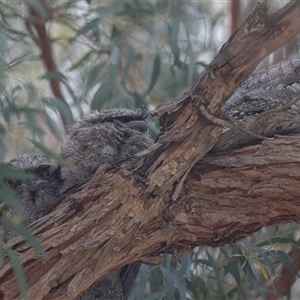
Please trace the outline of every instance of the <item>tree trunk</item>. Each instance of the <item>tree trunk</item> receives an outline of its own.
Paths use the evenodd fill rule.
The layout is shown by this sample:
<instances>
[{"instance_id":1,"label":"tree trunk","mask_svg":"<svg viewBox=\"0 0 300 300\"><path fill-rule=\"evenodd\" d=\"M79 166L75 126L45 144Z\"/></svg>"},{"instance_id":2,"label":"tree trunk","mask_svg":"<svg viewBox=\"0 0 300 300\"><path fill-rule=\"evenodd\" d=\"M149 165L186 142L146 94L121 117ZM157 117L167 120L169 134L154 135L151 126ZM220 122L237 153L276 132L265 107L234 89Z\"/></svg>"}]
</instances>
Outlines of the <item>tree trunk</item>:
<instances>
[{"instance_id":1,"label":"tree trunk","mask_svg":"<svg viewBox=\"0 0 300 300\"><path fill-rule=\"evenodd\" d=\"M177 258L197 246L216 246L234 242L249 235L264 226L293 222L300 223L300 171L299 136L277 136L259 144L221 153L206 155L218 139L222 128L209 122L198 110L201 104L198 99L202 98L209 112L216 116L220 115L220 108L241 82L251 74L259 62L270 53L293 38L300 30L300 2L296 1L288 4L269 17L263 5L258 4L255 10L237 32L233 34L207 69L192 86L188 92L157 108L153 113L160 118L163 129L155 144L132 160L111 166L103 165L87 183L68 194L53 212L34 223L30 228L39 239L47 252L47 257L38 257L29 245L19 238L12 239L8 243L18 254L23 265L30 299L74 299L97 279L111 270L126 264L151 260L160 261L162 253L171 253ZM11 265L7 263L0 269L0 292L3 299L12 299L20 295Z\"/></svg>"}]
</instances>

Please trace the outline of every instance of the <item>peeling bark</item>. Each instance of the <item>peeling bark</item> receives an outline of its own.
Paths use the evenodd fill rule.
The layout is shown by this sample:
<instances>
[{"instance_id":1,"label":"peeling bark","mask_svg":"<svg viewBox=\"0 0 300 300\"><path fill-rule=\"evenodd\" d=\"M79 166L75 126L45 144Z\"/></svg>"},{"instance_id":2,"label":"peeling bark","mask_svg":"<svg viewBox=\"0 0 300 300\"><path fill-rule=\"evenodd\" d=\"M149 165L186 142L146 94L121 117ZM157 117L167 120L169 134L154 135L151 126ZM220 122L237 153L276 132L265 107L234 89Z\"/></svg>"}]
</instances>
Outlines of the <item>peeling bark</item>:
<instances>
[{"instance_id":1,"label":"peeling bark","mask_svg":"<svg viewBox=\"0 0 300 300\"><path fill-rule=\"evenodd\" d=\"M299 183L300 171L299 136L282 136L268 139L259 144L221 153L206 155L217 140L221 132L221 128L208 122L198 111L196 101L190 99L189 94L184 94L157 108L154 113L160 118L163 129L155 144L134 159L111 166L103 165L86 184L70 192L53 212L34 223L30 228L42 243L47 253L47 258L38 257L32 248L20 238L14 238L7 243L19 254L27 280L30 299L74 299L97 279L111 270L126 264L148 260L161 260L161 254L168 252L178 258L196 246L216 246L234 242L249 235L262 227L290 222L300 223ZM222 48L209 67L189 90L206 98L208 111L218 116L220 107L238 86L254 69L264 57L291 39L300 31L300 2L291 2L274 14L268 17L265 7L259 4L247 20ZM3 299L12 299L20 296L10 263L6 263L0 270L0 292Z\"/></svg>"}]
</instances>

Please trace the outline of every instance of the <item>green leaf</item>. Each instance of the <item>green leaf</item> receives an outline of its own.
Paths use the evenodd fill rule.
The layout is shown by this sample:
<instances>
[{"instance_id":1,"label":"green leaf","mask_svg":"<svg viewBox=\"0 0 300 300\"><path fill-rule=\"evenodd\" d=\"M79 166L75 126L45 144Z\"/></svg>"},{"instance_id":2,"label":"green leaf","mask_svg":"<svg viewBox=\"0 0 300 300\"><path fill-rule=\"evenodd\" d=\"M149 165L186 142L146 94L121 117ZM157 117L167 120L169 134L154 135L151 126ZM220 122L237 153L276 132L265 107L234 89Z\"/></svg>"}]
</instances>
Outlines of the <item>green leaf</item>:
<instances>
[{"instance_id":1,"label":"green leaf","mask_svg":"<svg viewBox=\"0 0 300 300\"><path fill-rule=\"evenodd\" d=\"M186 283L183 276L174 268L172 268L171 272L174 284L176 285L178 292L179 290L180 296L180 300L185 300L187 299L186 294L187 289L186 284Z\"/></svg>"},{"instance_id":2,"label":"green leaf","mask_svg":"<svg viewBox=\"0 0 300 300\"><path fill-rule=\"evenodd\" d=\"M168 23L166 22L156 30L154 34L150 37L148 41L147 41L145 46L148 46L151 42L159 37L162 33L168 29Z\"/></svg>"},{"instance_id":3,"label":"green leaf","mask_svg":"<svg viewBox=\"0 0 300 300\"><path fill-rule=\"evenodd\" d=\"M220 270L219 267L213 257L209 251L210 250L206 250L206 255L207 253L208 260L215 273L216 277L216 280L219 294L220 293L224 293L224 291L220 274Z\"/></svg>"},{"instance_id":4,"label":"green leaf","mask_svg":"<svg viewBox=\"0 0 300 300\"><path fill-rule=\"evenodd\" d=\"M274 264L273 263L269 257L269 255L268 251L260 251L259 253L260 257L262 257L267 265L268 265L269 269L270 271L271 269L271 272L275 274L275 269L273 267Z\"/></svg>"},{"instance_id":5,"label":"green leaf","mask_svg":"<svg viewBox=\"0 0 300 300\"><path fill-rule=\"evenodd\" d=\"M20 203L17 199L15 190L11 188L8 187L5 183L5 179L10 178L10 179L23 180L32 179L34 176L31 174L29 174L19 170L16 170L6 165L2 164L0 164L0 198L2 202L3 202L12 208L18 215L22 215L22 208Z\"/></svg>"},{"instance_id":6,"label":"green leaf","mask_svg":"<svg viewBox=\"0 0 300 300\"><path fill-rule=\"evenodd\" d=\"M87 62L88 64L90 56L96 52L92 50L90 51L85 54L74 64L73 65L70 69L69 67L69 71L71 71L78 68L80 66L84 63Z\"/></svg>"},{"instance_id":7,"label":"green leaf","mask_svg":"<svg viewBox=\"0 0 300 300\"><path fill-rule=\"evenodd\" d=\"M32 7L37 13L41 19L46 20L48 16L48 10L46 6L42 3L36 1L26 0L27 5Z\"/></svg>"},{"instance_id":8,"label":"green leaf","mask_svg":"<svg viewBox=\"0 0 300 300\"><path fill-rule=\"evenodd\" d=\"M98 18L93 19L86 24L84 26L77 30L77 36L86 34L88 32L95 29L96 25L97 27L100 21L100 18L96 17Z\"/></svg>"},{"instance_id":9,"label":"green leaf","mask_svg":"<svg viewBox=\"0 0 300 300\"><path fill-rule=\"evenodd\" d=\"M219 247L219 249L224 256L228 259L230 259L229 254L228 256L227 250L223 247Z\"/></svg>"},{"instance_id":10,"label":"green leaf","mask_svg":"<svg viewBox=\"0 0 300 300\"><path fill-rule=\"evenodd\" d=\"M140 299L144 299L144 294L145 288L150 276L150 269L147 265L143 264L142 264L139 271L136 281L136 283L129 297L128 296L128 300Z\"/></svg>"},{"instance_id":11,"label":"green leaf","mask_svg":"<svg viewBox=\"0 0 300 300\"><path fill-rule=\"evenodd\" d=\"M47 112L46 111L42 111L42 112L41 116L48 128L51 133L55 135L57 134L57 131L53 121L49 116Z\"/></svg>"},{"instance_id":12,"label":"green leaf","mask_svg":"<svg viewBox=\"0 0 300 300\"><path fill-rule=\"evenodd\" d=\"M127 8L129 9L125 9L116 13L115 14L119 16L126 16L130 17L139 18L142 16L146 16L150 15L150 16L154 14L153 10L140 8L135 9L131 7Z\"/></svg>"},{"instance_id":13,"label":"green leaf","mask_svg":"<svg viewBox=\"0 0 300 300\"><path fill-rule=\"evenodd\" d=\"M89 91L93 88L100 82L105 75L105 73L103 70L107 63L106 62L102 62L102 63L97 64L94 66L88 71L87 78L85 85L85 89L87 93Z\"/></svg>"},{"instance_id":14,"label":"green leaf","mask_svg":"<svg viewBox=\"0 0 300 300\"><path fill-rule=\"evenodd\" d=\"M175 297L175 287L174 278L173 280L172 272L166 268L162 266L160 266L160 269L163 274L166 284L166 288L168 295L168 296L170 299L174 299Z\"/></svg>"},{"instance_id":15,"label":"green leaf","mask_svg":"<svg viewBox=\"0 0 300 300\"><path fill-rule=\"evenodd\" d=\"M5 75L6 65L6 63L4 59L7 47L7 38L0 30L0 77L2 81Z\"/></svg>"},{"instance_id":16,"label":"green leaf","mask_svg":"<svg viewBox=\"0 0 300 300\"><path fill-rule=\"evenodd\" d=\"M198 290L194 283L187 279L186 278L187 292L192 295L193 298L191 299L202 299L201 294Z\"/></svg>"},{"instance_id":17,"label":"green leaf","mask_svg":"<svg viewBox=\"0 0 300 300\"><path fill-rule=\"evenodd\" d=\"M34 178L34 176L23 171L14 169L11 167L7 165L0 163L0 179L6 178L10 178L22 180L30 179Z\"/></svg>"},{"instance_id":18,"label":"green leaf","mask_svg":"<svg viewBox=\"0 0 300 300\"><path fill-rule=\"evenodd\" d=\"M2 183L0 185L0 194L1 196L0 201L4 203L10 207L19 215L23 214L22 213L22 207L19 201L17 200L15 191L12 189L11 189Z\"/></svg>"},{"instance_id":19,"label":"green leaf","mask_svg":"<svg viewBox=\"0 0 300 300\"><path fill-rule=\"evenodd\" d=\"M7 62L6 69L7 70L8 70L23 62L26 57L32 53L31 50L29 53L29 51L17 57L8 63Z\"/></svg>"},{"instance_id":20,"label":"green leaf","mask_svg":"<svg viewBox=\"0 0 300 300\"><path fill-rule=\"evenodd\" d=\"M27 288L25 276L24 275L22 266L19 259L18 258L11 249L7 248L6 247L5 251L9 257L11 264L14 270L15 275L17 279L18 285L20 289L21 294L24 299L29 300L27 292Z\"/></svg>"},{"instance_id":21,"label":"green leaf","mask_svg":"<svg viewBox=\"0 0 300 300\"><path fill-rule=\"evenodd\" d=\"M131 67L135 61L135 58L136 56L134 48L129 44L127 47L127 60L125 66L123 75L121 80L123 88L127 91L127 89L125 81Z\"/></svg>"},{"instance_id":22,"label":"green leaf","mask_svg":"<svg viewBox=\"0 0 300 300\"><path fill-rule=\"evenodd\" d=\"M114 15L118 12L118 8L114 6L97 6L99 7L95 8L95 11L100 14L105 14Z\"/></svg>"},{"instance_id":23,"label":"green leaf","mask_svg":"<svg viewBox=\"0 0 300 300\"><path fill-rule=\"evenodd\" d=\"M189 253L185 253L181 258L180 261L181 267L179 273L180 271L180 273L182 277L183 275L188 273L189 275L190 271L190 263L191 265L190 257Z\"/></svg>"},{"instance_id":24,"label":"green leaf","mask_svg":"<svg viewBox=\"0 0 300 300\"><path fill-rule=\"evenodd\" d=\"M296 268L288 254L283 251L277 250L271 250L270 252L278 261L279 262L283 264L292 274L298 275L298 273L297 268Z\"/></svg>"},{"instance_id":25,"label":"green leaf","mask_svg":"<svg viewBox=\"0 0 300 300\"><path fill-rule=\"evenodd\" d=\"M74 169L75 167L71 162L54 153L54 152L49 149L42 144L38 142L31 139L30 138L31 143L38 149L44 153L44 154L53 159L57 161L58 163L63 165L69 168Z\"/></svg>"},{"instance_id":26,"label":"green leaf","mask_svg":"<svg viewBox=\"0 0 300 300\"><path fill-rule=\"evenodd\" d=\"M179 26L180 26L181 21L181 17L177 16L174 20L172 25L171 26L170 31L171 29L171 51L174 57L174 65L177 65L179 61L180 49L178 45Z\"/></svg>"},{"instance_id":27,"label":"green leaf","mask_svg":"<svg viewBox=\"0 0 300 300\"><path fill-rule=\"evenodd\" d=\"M67 77L64 76L61 72L55 71L51 71L47 72L43 75L39 76L38 79L56 80L64 82L62 81L68 81Z\"/></svg>"},{"instance_id":28,"label":"green leaf","mask_svg":"<svg viewBox=\"0 0 300 300\"><path fill-rule=\"evenodd\" d=\"M257 285L258 281L257 277L256 275L252 268L251 263L250 265L249 260L245 259L247 260L244 260L243 264L241 265L243 265L243 269L242 269L246 275L248 279L246 280L251 280L255 282Z\"/></svg>"},{"instance_id":29,"label":"green leaf","mask_svg":"<svg viewBox=\"0 0 300 300\"><path fill-rule=\"evenodd\" d=\"M112 82L102 82L100 87L99 88L96 92L91 102L91 110L94 110L101 109L104 105L107 100L111 95L112 91Z\"/></svg>"},{"instance_id":30,"label":"green leaf","mask_svg":"<svg viewBox=\"0 0 300 300\"><path fill-rule=\"evenodd\" d=\"M269 279L269 275L268 270L264 264L261 263L259 264L260 270L265 280L268 280Z\"/></svg>"},{"instance_id":31,"label":"green leaf","mask_svg":"<svg viewBox=\"0 0 300 300\"><path fill-rule=\"evenodd\" d=\"M47 106L52 109L56 109L64 118L67 123L67 125L72 125L73 121L73 118L72 113L69 106L63 101L61 99L53 97L48 97L50 98L42 98L42 102Z\"/></svg>"},{"instance_id":32,"label":"green leaf","mask_svg":"<svg viewBox=\"0 0 300 300\"><path fill-rule=\"evenodd\" d=\"M36 87L30 83L26 83L25 85L24 83L24 87L27 92L27 96L30 101L31 101L37 98L38 93Z\"/></svg>"},{"instance_id":33,"label":"green leaf","mask_svg":"<svg viewBox=\"0 0 300 300\"><path fill-rule=\"evenodd\" d=\"M11 218L7 218L3 216L1 216L0 219L3 224L11 228L15 231L21 236L29 243L30 243L37 252L39 254L45 256L46 254L42 246L36 238L21 222L16 219Z\"/></svg>"},{"instance_id":34,"label":"green leaf","mask_svg":"<svg viewBox=\"0 0 300 300\"><path fill-rule=\"evenodd\" d=\"M165 254L164 256L165 258L164 263L165 269L166 267L169 271L171 268L173 258L172 255L168 254Z\"/></svg>"},{"instance_id":35,"label":"green leaf","mask_svg":"<svg viewBox=\"0 0 300 300\"><path fill-rule=\"evenodd\" d=\"M161 271L159 267L160 266L155 266L151 268L151 270L150 277L148 281L151 292L160 291L162 290L163 282L164 284L164 279Z\"/></svg>"},{"instance_id":36,"label":"green leaf","mask_svg":"<svg viewBox=\"0 0 300 300\"><path fill-rule=\"evenodd\" d=\"M145 298L142 299L146 300L155 300L164 299L164 293L162 292L153 292L155 293L151 293ZM137 299L139 299L138 297Z\"/></svg>"},{"instance_id":37,"label":"green leaf","mask_svg":"<svg viewBox=\"0 0 300 300\"><path fill-rule=\"evenodd\" d=\"M190 38L187 31L188 38L187 53L187 54L189 58L188 70L187 83L188 86L191 85L194 79L195 66L194 61L194 55L191 43L190 42Z\"/></svg>"},{"instance_id":38,"label":"green leaf","mask_svg":"<svg viewBox=\"0 0 300 300\"><path fill-rule=\"evenodd\" d=\"M205 281L201 278L199 278L199 282L198 283L201 291L204 295L204 299L208 299L209 293L208 287Z\"/></svg>"},{"instance_id":39,"label":"green leaf","mask_svg":"<svg viewBox=\"0 0 300 300\"><path fill-rule=\"evenodd\" d=\"M300 243L296 241L293 237L273 237L261 242L260 242L254 245L256 246L259 247L262 247L277 244L285 244L290 243L298 247L300 246Z\"/></svg>"},{"instance_id":40,"label":"green leaf","mask_svg":"<svg viewBox=\"0 0 300 300\"><path fill-rule=\"evenodd\" d=\"M112 49L111 53L110 62L112 65L116 65L118 64L119 56L119 47L115 46L113 46Z\"/></svg>"},{"instance_id":41,"label":"green leaf","mask_svg":"<svg viewBox=\"0 0 300 300\"><path fill-rule=\"evenodd\" d=\"M28 36L31 34L24 32L20 31L10 28L5 28L1 29L4 33L12 38L14 37L12 36L17 36L17 38L22 38L23 36L23 38Z\"/></svg>"},{"instance_id":42,"label":"green leaf","mask_svg":"<svg viewBox=\"0 0 300 300\"><path fill-rule=\"evenodd\" d=\"M147 92L145 93L147 94L153 89L157 82L158 78L160 74L160 61L161 63L160 55L160 51L157 51L154 59L153 64L152 72L150 84Z\"/></svg>"},{"instance_id":43,"label":"green leaf","mask_svg":"<svg viewBox=\"0 0 300 300\"><path fill-rule=\"evenodd\" d=\"M240 287L241 282L240 277L239 260L237 257L233 257L226 268L227 270L228 268L228 272L230 272L234 278L238 286Z\"/></svg>"},{"instance_id":44,"label":"green leaf","mask_svg":"<svg viewBox=\"0 0 300 300\"><path fill-rule=\"evenodd\" d=\"M0 266L2 266L4 262L4 250L3 248L4 242L0 236Z\"/></svg>"}]
</instances>

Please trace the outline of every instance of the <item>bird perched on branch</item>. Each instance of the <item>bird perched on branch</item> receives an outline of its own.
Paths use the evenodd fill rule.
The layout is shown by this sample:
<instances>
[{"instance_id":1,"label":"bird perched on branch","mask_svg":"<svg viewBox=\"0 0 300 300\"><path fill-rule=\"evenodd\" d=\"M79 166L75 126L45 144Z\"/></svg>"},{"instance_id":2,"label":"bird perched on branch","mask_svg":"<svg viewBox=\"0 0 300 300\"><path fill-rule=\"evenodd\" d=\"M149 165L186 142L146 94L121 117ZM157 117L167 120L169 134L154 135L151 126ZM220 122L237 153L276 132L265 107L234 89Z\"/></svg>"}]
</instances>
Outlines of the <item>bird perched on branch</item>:
<instances>
[{"instance_id":1,"label":"bird perched on branch","mask_svg":"<svg viewBox=\"0 0 300 300\"><path fill-rule=\"evenodd\" d=\"M231 121L243 127L248 132L248 134L232 127L222 134L217 142L213 147L213 151L224 151L244 144L253 142L256 139L249 133L253 133L265 137L269 137L275 134L283 134L300 131L300 98L300 58L282 62L260 71L253 74L239 86L230 98L228 99L223 108L225 115L229 116Z\"/></svg>"},{"instance_id":2,"label":"bird perched on branch","mask_svg":"<svg viewBox=\"0 0 300 300\"><path fill-rule=\"evenodd\" d=\"M149 147L153 142L148 134L147 113L138 110L134 111L127 109L112 109L99 112L95 112L77 122L69 129L63 146L61 155L75 166L75 169L59 165L56 161L40 154L24 154L11 160L8 165L15 169L24 171L34 175L34 179L23 181L18 181L14 179L6 179L6 184L10 187L15 189L23 210L22 219L23 223L28 225L44 215L47 208L52 204L71 187L79 183L83 183L91 177L100 165L128 159L137 153ZM139 269L139 264L132 264L110 272L106 277L98 280L80 296L76 299L83 300L119 300L129 294ZM4 238L7 242L14 234L10 228L4 228Z\"/></svg>"},{"instance_id":3,"label":"bird perched on branch","mask_svg":"<svg viewBox=\"0 0 300 300\"><path fill-rule=\"evenodd\" d=\"M11 160L8 165L12 167L35 175L35 179L22 182L7 178L6 184L15 189L23 208L23 222L27 225L44 215L46 206L48 206L73 185L84 182L90 178L101 164L110 163L130 158L138 152L148 148L154 142L148 135L148 127L146 121L146 114L140 111L135 112L127 109L114 109L92 114L74 124L69 130L62 151L62 156L72 162L77 167L73 169L62 166L50 158L37 154L25 154ZM223 108L224 113L232 118L246 130L262 136L271 136L275 134L300 130L299 105L298 99L300 90L300 59L295 59L272 66L268 69L253 74L239 87L226 103ZM129 292L137 272L139 265L129 265L117 270L113 270L104 278L98 280L83 294L77 298L81 300L96 299L100 300L121 299ZM253 136L235 128L225 131L214 146L212 151L223 151L254 140ZM13 234L9 229L5 229L5 239L12 238Z\"/></svg>"}]
</instances>

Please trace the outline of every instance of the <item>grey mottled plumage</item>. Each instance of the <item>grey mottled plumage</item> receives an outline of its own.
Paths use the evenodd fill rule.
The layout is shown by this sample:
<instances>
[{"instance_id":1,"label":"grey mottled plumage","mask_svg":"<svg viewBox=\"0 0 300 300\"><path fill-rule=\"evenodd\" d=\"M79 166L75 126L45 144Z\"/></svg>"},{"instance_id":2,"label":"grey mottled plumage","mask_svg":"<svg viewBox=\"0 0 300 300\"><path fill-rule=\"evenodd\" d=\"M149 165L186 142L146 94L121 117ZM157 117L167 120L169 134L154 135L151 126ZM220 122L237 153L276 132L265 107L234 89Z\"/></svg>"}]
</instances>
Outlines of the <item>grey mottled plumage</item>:
<instances>
[{"instance_id":1,"label":"grey mottled plumage","mask_svg":"<svg viewBox=\"0 0 300 300\"><path fill-rule=\"evenodd\" d=\"M8 165L17 170L21 170L31 174L35 177L33 180L28 180L23 182L12 179L7 179L7 185L15 189L16 190L18 199L21 203L23 211L23 224L28 225L45 214L44 209L54 203L58 196L64 181L62 178L59 164L53 160L43 155L31 153L32 154L24 154L11 160L7 165ZM5 228L4 233L4 240L6 241L11 238L15 233L8 228ZM3 207L9 209L5 206Z\"/></svg>"},{"instance_id":2,"label":"grey mottled plumage","mask_svg":"<svg viewBox=\"0 0 300 300\"><path fill-rule=\"evenodd\" d=\"M148 126L146 120L147 114L139 110L137 112L127 109L113 109L102 111L99 113L93 113L77 122L70 128L63 147L63 156L72 162L78 167L78 171L73 171L66 168L62 169L63 177L65 181L64 188L65 189L79 182L82 182L91 176L101 164L115 162L121 160L127 159L137 153L147 148L153 143L152 139L148 136Z\"/></svg>"},{"instance_id":3,"label":"grey mottled plumage","mask_svg":"<svg viewBox=\"0 0 300 300\"><path fill-rule=\"evenodd\" d=\"M290 108L268 114L260 114L280 107L296 99L300 98L300 59L296 58L291 60L282 62L260 71L253 74L239 86L223 107L223 111L232 118L236 119L239 124L249 131L267 137L274 135L276 133L283 133L296 132L300 130L300 101L293 104ZM251 136L234 129L229 129L221 135L219 139L212 149L215 151L222 151L230 149L242 144L253 142L256 139Z\"/></svg>"},{"instance_id":4,"label":"grey mottled plumage","mask_svg":"<svg viewBox=\"0 0 300 300\"><path fill-rule=\"evenodd\" d=\"M146 122L147 114L139 110L133 111L126 109L112 109L99 112L95 112L77 122L70 128L61 152L62 156L72 162L76 168L72 170L66 167L61 166L53 160L45 156L37 154L24 154L12 160L7 164L16 169L23 170L34 175L35 179L22 182L7 180L8 184L16 189L17 195L23 207L23 222L29 224L45 214L45 208L49 208L53 202L69 188L90 178L101 164L114 162L132 157L138 152L146 149L154 142L148 135L148 126ZM132 264L110 272L106 277L97 281L77 299L81 300L116 300L123 299L130 291L139 268L139 264ZM6 240L13 236L12 232L6 227L4 231Z\"/></svg>"}]
</instances>

